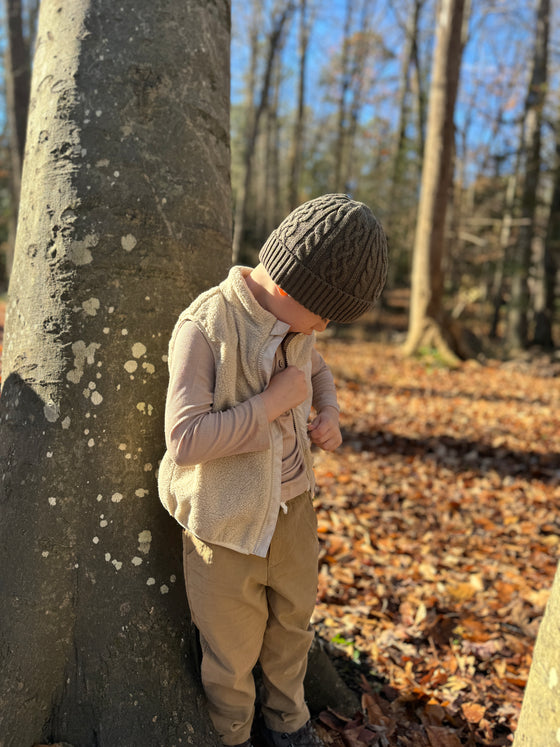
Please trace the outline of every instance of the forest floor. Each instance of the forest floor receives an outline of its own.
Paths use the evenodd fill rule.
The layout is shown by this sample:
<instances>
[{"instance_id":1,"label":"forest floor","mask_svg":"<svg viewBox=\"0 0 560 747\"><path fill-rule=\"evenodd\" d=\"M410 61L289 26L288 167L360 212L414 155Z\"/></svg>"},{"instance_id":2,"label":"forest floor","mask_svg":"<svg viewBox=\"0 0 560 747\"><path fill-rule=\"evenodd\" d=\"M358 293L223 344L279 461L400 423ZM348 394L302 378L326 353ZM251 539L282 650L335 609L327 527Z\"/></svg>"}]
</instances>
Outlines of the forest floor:
<instances>
[{"instance_id":1,"label":"forest floor","mask_svg":"<svg viewBox=\"0 0 560 747\"><path fill-rule=\"evenodd\" d=\"M484 363L466 362L452 370L439 366L437 358L409 359L401 357L397 342L407 320L385 314L382 328L378 319L358 327L352 338L323 334L317 346L333 370L338 387L344 443L335 453L316 452L317 508L321 549L318 599L313 622L344 678L361 697L362 709L352 721L328 710L315 720L325 743L337 747L449 747L510 744L517 721L537 630L548 598L560 551L560 357L536 354L509 361L487 358Z\"/></svg>"}]
</instances>

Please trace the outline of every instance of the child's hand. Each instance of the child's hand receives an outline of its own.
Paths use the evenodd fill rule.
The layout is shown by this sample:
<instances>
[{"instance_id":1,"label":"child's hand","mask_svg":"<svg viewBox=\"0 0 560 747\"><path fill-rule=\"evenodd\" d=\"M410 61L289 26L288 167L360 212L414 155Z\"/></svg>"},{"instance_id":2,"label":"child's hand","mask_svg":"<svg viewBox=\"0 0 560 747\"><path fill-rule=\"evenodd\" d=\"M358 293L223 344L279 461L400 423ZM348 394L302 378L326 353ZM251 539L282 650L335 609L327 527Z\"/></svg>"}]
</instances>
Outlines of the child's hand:
<instances>
[{"instance_id":1,"label":"child's hand","mask_svg":"<svg viewBox=\"0 0 560 747\"><path fill-rule=\"evenodd\" d=\"M294 366L289 366L272 377L268 386L260 395L264 402L269 422L271 422L282 414L304 402L309 393L305 374L301 370Z\"/></svg>"},{"instance_id":2,"label":"child's hand","mask_svg":"<svg viewBox=\"0 0 560 747\"><path fill-rule=\"evenodd\" d=\"M339 420L338 411L333 407L325 407L314 419L308 426L308 432L312 443L327 451L334 451L342 442L342 438L339 426Z\"/></svg>"}]
</instances>

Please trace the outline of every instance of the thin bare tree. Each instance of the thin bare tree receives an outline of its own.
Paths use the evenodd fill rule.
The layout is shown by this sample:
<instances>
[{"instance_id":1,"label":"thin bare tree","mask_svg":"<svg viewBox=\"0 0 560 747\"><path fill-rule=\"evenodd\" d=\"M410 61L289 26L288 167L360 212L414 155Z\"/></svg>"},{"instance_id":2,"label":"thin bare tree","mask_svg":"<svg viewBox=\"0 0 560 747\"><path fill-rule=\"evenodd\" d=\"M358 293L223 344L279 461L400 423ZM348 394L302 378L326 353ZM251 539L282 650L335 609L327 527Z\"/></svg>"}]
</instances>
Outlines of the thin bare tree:
<instances>
[{"instance_id":1,"label":"thin bare tree","mask_svg":"<svg viewBox=\"0 0 560 747\"><path fill-rule=\"evenodd\" d=\"M407 354L415 353L424 346L436 348L449 361L456 361L455 344L450 334L450 325L443 306L444 278L443 273L443 259L447 210L453 178L454 146L454 115L464 39L465 0L441 0L438 8L436 39L430 88L428 124L423 163L421 190L413 255L412 282L409 327L404 349Z\"/></svg>"}]
</instances>

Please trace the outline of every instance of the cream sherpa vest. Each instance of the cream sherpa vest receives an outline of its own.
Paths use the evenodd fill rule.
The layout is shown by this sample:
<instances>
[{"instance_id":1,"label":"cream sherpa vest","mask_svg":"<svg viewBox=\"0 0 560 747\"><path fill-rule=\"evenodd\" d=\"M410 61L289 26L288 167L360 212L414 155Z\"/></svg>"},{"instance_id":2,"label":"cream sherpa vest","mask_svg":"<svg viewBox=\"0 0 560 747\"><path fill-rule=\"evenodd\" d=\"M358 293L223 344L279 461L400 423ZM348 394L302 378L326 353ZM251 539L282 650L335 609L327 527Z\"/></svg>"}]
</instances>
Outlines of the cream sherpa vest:
<instances>
[{"instance_id":1,"label":"cream sherpa vest","mask_svg":"<svg viewBox=\"0 0 560 747\"><path fill-rule=\"evenodd\" d=\"M281 492L282 435L277 422L270 423L270 449L215 459L194 466L178 467L166 452L161 463L158 476L160 499L169 512L183 526L204 541L225 546L240 552L265 557L276 525ZM243 276L251 270L235 266L222 283L199 296L180 316L172 335L169 347L169 363L174 353L176 334L180 324L186 320L194 321L205 336L214 354L216 378L213 411L220 411L236 405L263 391L270 381L271 371L263 368L263 353L276 318L258 304L248 289ZM287 363L305 371L311 393L311 352L315 336L295 335L286 346ZM303 453L311 487L313 485L312 461L306 426L311 404L311 397L293 411L298 442Z\"/></svg>"}]
</instances>

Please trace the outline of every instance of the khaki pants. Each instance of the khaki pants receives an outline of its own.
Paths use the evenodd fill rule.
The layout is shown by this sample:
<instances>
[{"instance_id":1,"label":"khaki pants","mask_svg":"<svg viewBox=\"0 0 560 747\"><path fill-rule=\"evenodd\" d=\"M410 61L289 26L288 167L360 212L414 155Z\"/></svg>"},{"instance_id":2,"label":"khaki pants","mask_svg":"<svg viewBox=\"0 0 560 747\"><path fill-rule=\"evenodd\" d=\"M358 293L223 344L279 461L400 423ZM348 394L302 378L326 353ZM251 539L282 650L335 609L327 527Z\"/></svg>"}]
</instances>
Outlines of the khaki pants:
<instances>
[{"instance_id":1,"label":"khaki pants","mask_svg":"<svg viewBox=\"0 0 560 747\"><path fill-rule=\"evenodd\" d=\"M309 623L316 599L318 550L317 521L309 492L307 492L288 502L288 513L280 512L267 558L241 554L217 545L206 544L187 532L183 532L185 577L189 604L193 620L200 632L202 652L202 679L214 725L226 745L238 745L249 738L254 714L255 688L252 671L259 660L263 674L262 713L267 726L276 731L291 732L301 728L310 716L304 699L303 684L307 663L307 654L313 638Z\"/></svg>"}]
</instances>

